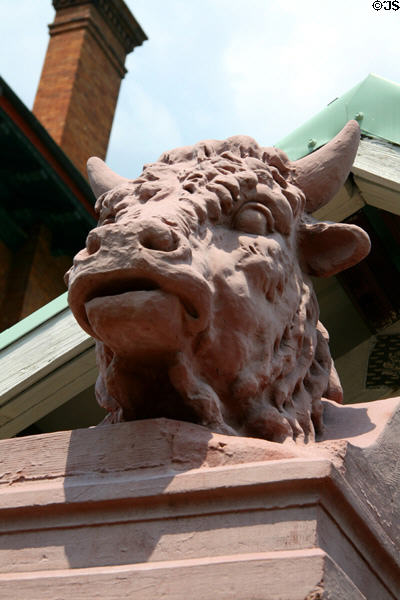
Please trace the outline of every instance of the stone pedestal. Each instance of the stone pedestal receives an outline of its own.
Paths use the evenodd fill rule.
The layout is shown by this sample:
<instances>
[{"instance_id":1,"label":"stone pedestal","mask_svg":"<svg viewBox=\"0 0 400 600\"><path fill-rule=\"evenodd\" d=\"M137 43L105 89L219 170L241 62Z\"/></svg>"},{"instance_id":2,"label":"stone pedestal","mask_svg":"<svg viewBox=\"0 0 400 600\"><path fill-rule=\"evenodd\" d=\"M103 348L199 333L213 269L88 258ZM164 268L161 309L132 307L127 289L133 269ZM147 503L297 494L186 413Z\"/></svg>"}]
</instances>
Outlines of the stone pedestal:
<instances>
[{"instance_id":1,"label":"stone pedestal","mask_svg":"<svg viewBox=\"0 0 400 600\"><path fill-rule=\"evenodd\" d=\"M281 445L254 439L223 436L191 424L161 419L0 441L0 597L18 599L146 599L235 600L395 599L400 597L399 541L400 537L399 447L400 443L400 399L391 399L363 405L341 407L325 403L326 434L323 441L305 446L291 442Z\"/></svg>"}]
</instances>

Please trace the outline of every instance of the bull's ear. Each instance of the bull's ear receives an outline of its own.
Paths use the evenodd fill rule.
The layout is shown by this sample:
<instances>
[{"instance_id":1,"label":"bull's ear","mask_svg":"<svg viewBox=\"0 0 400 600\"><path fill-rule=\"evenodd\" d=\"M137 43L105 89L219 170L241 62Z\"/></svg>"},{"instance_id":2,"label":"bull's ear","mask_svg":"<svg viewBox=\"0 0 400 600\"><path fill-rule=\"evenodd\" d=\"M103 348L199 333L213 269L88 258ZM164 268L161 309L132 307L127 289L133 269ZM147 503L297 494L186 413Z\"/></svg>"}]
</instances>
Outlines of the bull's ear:
<instances>
[{"instance_id":1,"label":"bull's ear","mask_svg":"<svg viewBox=\"0 0 400 600\"><path fill-rule=\"evenodd\" d=\"M364 258L370 251L370 241L366 232L357 226L343 223L318 223L304 223L299 233L299 248L303 269L311 275L322 277L328 277L336 274L356 264Z\"/></svg>"}]
</instances>

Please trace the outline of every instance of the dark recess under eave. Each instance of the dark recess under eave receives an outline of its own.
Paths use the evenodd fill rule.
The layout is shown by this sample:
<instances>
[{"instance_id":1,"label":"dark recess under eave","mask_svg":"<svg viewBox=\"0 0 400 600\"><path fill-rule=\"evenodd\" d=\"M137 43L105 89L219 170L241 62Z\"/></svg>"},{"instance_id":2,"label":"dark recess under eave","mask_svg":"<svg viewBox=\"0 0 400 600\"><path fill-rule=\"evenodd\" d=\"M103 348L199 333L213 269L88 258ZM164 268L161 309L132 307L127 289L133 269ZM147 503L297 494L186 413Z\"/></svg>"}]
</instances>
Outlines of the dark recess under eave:
<instances>
[{"instance_id":1,"label":"dark recess under eave","mask_svg":"<svg viewBox=\"0 0 400 600\"><path fill-rule=\"evenodd\" d=\"M88 231L94 226L96 221L93 213L94 196L87 181L76 168L35 117L11 90L0 77L0 239L11 249L18 247L30 234L32 228L39 224L45 225L52 232L52 253L72 255L81 248Z\"/></svg>"}]
</instances>

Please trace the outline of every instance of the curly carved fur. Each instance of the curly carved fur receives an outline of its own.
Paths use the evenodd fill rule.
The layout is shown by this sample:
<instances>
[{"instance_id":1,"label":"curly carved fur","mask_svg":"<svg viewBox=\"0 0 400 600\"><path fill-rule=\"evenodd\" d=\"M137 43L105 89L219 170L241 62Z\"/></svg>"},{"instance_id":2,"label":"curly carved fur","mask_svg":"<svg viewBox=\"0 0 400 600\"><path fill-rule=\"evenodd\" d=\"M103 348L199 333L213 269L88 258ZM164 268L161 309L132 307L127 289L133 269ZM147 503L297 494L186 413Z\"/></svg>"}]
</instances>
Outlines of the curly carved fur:
<instances>
[{"instance_id":1,"label":"curly carved fur","mask_svg":"<svg viewBox=\"0 0 400 600\"><path fill-rule=\"evenodd\" d=\"M226 433L257 436L279 442L288 437L312 437L322 429L322 396L341 400L341 388L330 356L327 333L318 319L318 306L310 281L295 258L297 241L307 217L304 213L305 196L293 183L291 163L280 150L261 148L251 139L237 136L222 142L210 141L164 153L157 162L146 166L138 179L121 185L100 197L96 204L101 226L140 217L140 205L150 202L162 202L173 195L178 198L179 209L175 215L179 226L189 236L204 235L203 229L209 221L214 227L231 224L233 214L240 214L240 207L250 202L261 200L274 215L269 233L276 243L270 248L257 247L257 240L243 241L242 250L249 259L241 266L248 279L252 277L252 263L259 262L267 275L263 290L262 302L275 307L277 327L272 336L268 324L261 321L253 331L239 331L222 334L212 321L201 335L201 343L194 344L184 353L178 353L170 364L166 365L159 384L155 383L147 366L141 373L129 373L131 411L119 397L120 391L109 369L115 354L102 343L98 342L98 361L100 374L96 390L98 401L111 412L110 421L115 421L146 416L174 416L175 397L169 386L173 388L188 409L186 417ZM213 379L203 366L219 335L224 335L237 355L236 373L226 373L226 386ZM147 413L141 398L154 395L157 385L173 407L166 410L166 402L160 402L160 409ZM230 296L220 281L212 283L217 305L229 300ZM181 407L176 413L179 419L183 413ZM255 276L259 278L260 271L255 268Z\"/></svg>"}]
</instances>

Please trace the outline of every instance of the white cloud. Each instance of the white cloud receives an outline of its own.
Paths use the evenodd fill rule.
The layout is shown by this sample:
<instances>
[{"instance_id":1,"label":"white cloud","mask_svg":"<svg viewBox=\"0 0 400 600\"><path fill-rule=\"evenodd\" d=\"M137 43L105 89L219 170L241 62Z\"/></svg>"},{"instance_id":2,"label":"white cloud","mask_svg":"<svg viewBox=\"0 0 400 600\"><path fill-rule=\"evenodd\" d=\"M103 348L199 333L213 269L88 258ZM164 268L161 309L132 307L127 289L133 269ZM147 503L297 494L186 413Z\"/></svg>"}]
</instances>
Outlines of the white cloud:
<instances>
[{"instance_id":1,"label":"white cloud","mask_svg":"<svg viewBox=\"0 0 400 600\"><path fill-rule=\"evenodd\" d=\"M121 95L117 110L117 117L112 131L107 159L110 166L124 176L133 178L139 175L144 163L156 160L161 153L168 148L183 145L182 136L177 123L161 99L157 99L156 94L150 94L139 84L135 82L130 82Z\"/></svg>"},{"instance_id":2,"label":"white cloud","mask_svg":"<svg viewBox=\"0 0 400 600\"><path fill-rule=\"evenodd\" d=\"M372 71L392 79L400 79L397 57L397 25L399 14L376 14L369 2L354 1L350 3L341 1L323 3L310 0L303 2L288 0L281 3L275 3L270 15L275 26L277 14L280 18L279 35L269 36L265 25L266 35L262 35L260 26L267 17L265 11L260 13L258 22L251 34L244 36L233 36L224 53L223 60L227 81L232 91L238 121L260 131L259 137L268 137L268 144L282 137L321 109L330 101L355 85Z\"/></svg>"},{"instance_id":3,"label":"white cloud","mask_svg":"<svg viewBox=\"0 0 400 600\"><path fill-rule=\"evenodd\" d=\"M144 162L155 159L165 149L211 137L221 138L238 133L253 135L261 144L272 144L319 111L333 98L342 94L360 81L371 71L395 81L400 81L400 63L398 59L398 27L400 12L372 10L372 0L283 0L248 0L245 6L243 0L204 0L200 3L189 0L127 0L128 5L150 38L127 58L128 75L123 82L110 144L109 161L115 169L128 176L136 174ZM52 21L54 13L50 0L0 0L0 73L28 106L32 105L48 41L47 23Z\"/></svg>"},{"instance_id":4,"label":"white cloud","mask_svg":"<svg viewBox=\"0 0 400 600\"><path fill-rule=\"evenodd\" d=\"M53 20L54 10L50 2L41 0L39 8L37 3L30 0L0 0L0 74L29 108L33 103L48 42L48 33L47 24Z\"/></svg>"}]
</instances>

